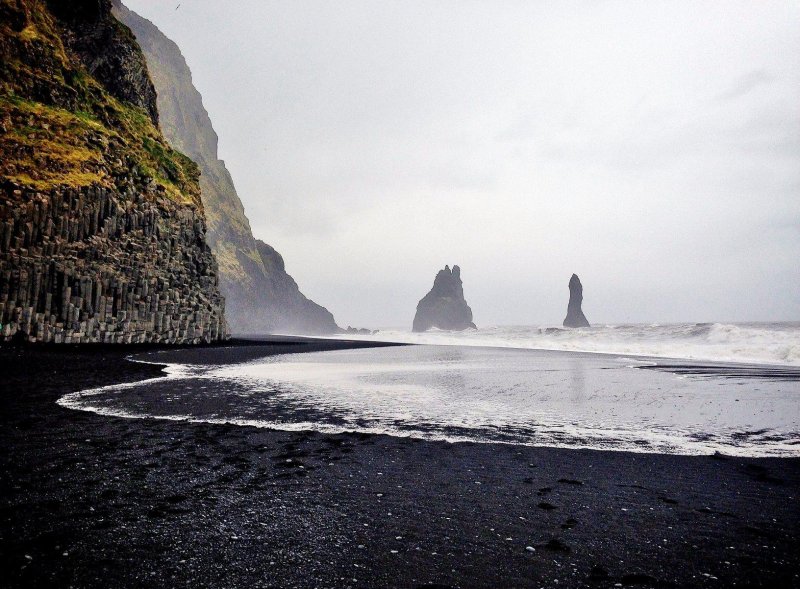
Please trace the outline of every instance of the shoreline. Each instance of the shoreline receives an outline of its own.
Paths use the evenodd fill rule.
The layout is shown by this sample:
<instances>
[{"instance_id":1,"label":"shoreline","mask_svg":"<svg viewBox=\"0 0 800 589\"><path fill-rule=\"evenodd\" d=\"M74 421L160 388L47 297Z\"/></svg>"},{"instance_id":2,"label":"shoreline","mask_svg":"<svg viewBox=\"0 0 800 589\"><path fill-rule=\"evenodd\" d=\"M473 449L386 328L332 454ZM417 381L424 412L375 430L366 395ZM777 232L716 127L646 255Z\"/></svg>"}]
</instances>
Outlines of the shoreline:
<instances>
[{"instance_id":1,"label":"shoreline","mask_svg":"<svg viewBox=\"0 0 800 589\"><path fill-rule=\"evenodd\" d=\"M542 448L697 456L723 455L727 457L756 458L772 457L800 458L797 436L784 435L785 444L777 443L780 432L762 433L770 442L765 444L749 444L744 440L752 432L760 433L760 425L742 422L734 436L714 441L712 434L705 430L695 430L696 440L689 434L662 435L644 430L626 440L622 433L605 437L589 430L578 430L562 435L539 436L535 430L515 435L469 428L455 424L443 425L419 423L415 426L364 419L330 420L326 417L338 413L339 407L315 412L301 409L288 415L269 411L255 415L208 412L208 400L199 405L207 409L195 414L185 403L182 409L174 409L157 401L172 390L190 391L192 387L222 386L218 393L224 398L225 381L204 381L200 374L220 364L231 366L269 355L365 348L408 347L437 348L423 344L396 344L385 342L375 345L343 340L293 337L292 344L303 343L303 348L278 348L285 342L279 338L277 342L249 341L243 350L235 344L195 350L167 350L130 355L127 360L157 365L165 369L158 377L132 383L83 390L58 398L57 403L66 408L94 413L101 416L131 419L150 419L199 424L229 425L288 432L315 432L327 435L349 434L380 435L434 442L496 444ZM737 386L745 384L748 379L755 379L755 388L766 380L800 381L800 370L740 364L680 362L639 364L629 357L620 360L632 372L664 372L680 376L713 377L721 384L728 378ZM579 352L465 346L446 346L458 350L490 350L512 354L531 355L547 362L578 358L595 360L603 354ZM110 389L114 398L125 389L131 389L130 394L139 398L138 406L106 404L104 389ZM290 378L272 386L294 388ZM324 362L320 356L309 364ZM285 358L289 364L299 361ZM100 402L92 401L97 394Z\"/></svg>"},{"instance_id":2,"label":"shoreline","mask_svg":"<svg viewBox=\"0 0 800 589\"><path fill-rule=\"evenodd\" d=\"M3 439L0 555L8 586L167 586L426 587L494 587L713 586L791 587L799 584L800 459L668 455L491 444L437 442L375 434L292 432L237 426L108 417L61 408L54 401L68 392L164 375L160 365L126 361L132 349L3 348L0 357L5 381L0 435ZM244 356L254 346L297 350L298 343L215 344L216 351L234 347ZM360 341L321 344L327 347L372 345Z\"/></svg>"}]
</instances>

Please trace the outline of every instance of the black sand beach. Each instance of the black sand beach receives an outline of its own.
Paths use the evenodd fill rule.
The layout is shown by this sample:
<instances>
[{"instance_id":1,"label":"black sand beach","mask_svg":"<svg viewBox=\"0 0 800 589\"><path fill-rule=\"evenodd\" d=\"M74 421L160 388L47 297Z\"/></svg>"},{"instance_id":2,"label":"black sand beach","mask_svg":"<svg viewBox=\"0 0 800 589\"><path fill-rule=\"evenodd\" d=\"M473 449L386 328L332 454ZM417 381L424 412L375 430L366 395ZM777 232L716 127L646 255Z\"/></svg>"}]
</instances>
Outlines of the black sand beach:
<instances>
[{"instance_id":1,"label":"black sand beach","mask_svg":"<svg viewBox=\"0 0 800 589\"><path fill-rule=\"evenodd\" d=\"M800 587L800 459L745 459L730 457L701 457L521 447L514 445L430 442L384 436L279 432L245 427L105 417L66 409L54 403L63 394L91 387L158 376L159 366L125 361L135 348L28 347L0 349L2 465L0 469L0 585L11 587L563 587ZM296 340L264 346L246 342L214 350L222 363L289 351L332 349L366 344Z\"/></svg>"}]
</instances>

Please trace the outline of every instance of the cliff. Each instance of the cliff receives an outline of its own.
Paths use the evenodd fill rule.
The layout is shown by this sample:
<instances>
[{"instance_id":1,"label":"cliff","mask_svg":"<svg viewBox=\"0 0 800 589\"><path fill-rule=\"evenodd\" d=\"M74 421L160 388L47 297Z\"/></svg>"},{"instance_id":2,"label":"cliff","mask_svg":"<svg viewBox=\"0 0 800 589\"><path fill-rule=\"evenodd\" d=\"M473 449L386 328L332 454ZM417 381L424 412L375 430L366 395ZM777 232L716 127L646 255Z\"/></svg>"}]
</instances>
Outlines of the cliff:
<instances>
[{"instance_id":1,"label":"cliff","mask_svg":"<svg viewBox=\"0 0 800 589\"><path fill-rule=\"evenodd\" d=\"M195 343L226 338L224 301L219 291L216 262L206 241L198 168L190 159L171 148L159 130L155 90L148 75L145 60L130 30L112 17L110 0L0 0L0 319L0 340L19 339L57 343L102 342L152 342Z\"/></svg>"},{"instance_id":2,"label":"cliff","mask_svg":"<svg viewBox=\"0 0 800 589\"><path fill-rule=\"evenodd\" d=\"M568 305L568 311L563 323L563 327L589 327L590 325L581 308L583 297L583 292L582 285L578 276L573 274L568 284L570 295Z\"/></svg>"},{"instance_id":3,"label":"cliff","mask_svg":"<svg viewBox=\"0 0 800 589\"><path fill-rule=\"evenodd\" d=\"M232 330L237 333L259 333L274 332L313 334L339 332L332 313L304 296L291 276L286 272L281 256L270 246L255 239L230 175L217 151L218 139L198 91L193 85L191 72L179 48L154 25L115 0L114 11L118 18L131 28L143 50L156 90L162 131L171 144L197 162L202 172L200 182L209 229L208 239L220 266L220 288L226 299L227 317Z\"/></svg>"},{"instance_id":4,"label":"cliff","mask_svg":"<svg viewBox=\"0 0 800 589\"><path fill-rule=\"evenodd\" d=\"M433 327L446 330L462 330L476 327L472 321L473 317L472 312L464 297L463 288L459 266L455 265L452 270L447 266L438 272L431 290L419 301L413 323L413 332L425 332Z\"/></svg>"}]
</instances>

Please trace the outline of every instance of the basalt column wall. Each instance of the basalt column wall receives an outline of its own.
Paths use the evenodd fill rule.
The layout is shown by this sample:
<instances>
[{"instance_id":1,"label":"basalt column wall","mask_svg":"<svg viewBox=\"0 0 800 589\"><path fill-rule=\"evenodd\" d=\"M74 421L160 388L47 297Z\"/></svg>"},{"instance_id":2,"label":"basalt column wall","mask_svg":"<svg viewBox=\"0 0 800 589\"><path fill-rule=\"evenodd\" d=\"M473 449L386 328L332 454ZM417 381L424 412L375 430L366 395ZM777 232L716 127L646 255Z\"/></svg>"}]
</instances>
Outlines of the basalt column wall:
<instances>
[{"instance_id":1,"label":"basalt column wall","mask_svg":"<svg viewBox=\"0 0 800 589\"><path fill-rule=\"evenodd\" d=\"M33 342L78 343L191 343L210 342L228 337L224 314L224 300L218 291L216 262L205 240L205 222L201 209L168 199L153 183L144 191L130 189L124 194L101 186L38 192L7 184L0 188L0 341L22 339Z\"/></svg>"}]
</instances>

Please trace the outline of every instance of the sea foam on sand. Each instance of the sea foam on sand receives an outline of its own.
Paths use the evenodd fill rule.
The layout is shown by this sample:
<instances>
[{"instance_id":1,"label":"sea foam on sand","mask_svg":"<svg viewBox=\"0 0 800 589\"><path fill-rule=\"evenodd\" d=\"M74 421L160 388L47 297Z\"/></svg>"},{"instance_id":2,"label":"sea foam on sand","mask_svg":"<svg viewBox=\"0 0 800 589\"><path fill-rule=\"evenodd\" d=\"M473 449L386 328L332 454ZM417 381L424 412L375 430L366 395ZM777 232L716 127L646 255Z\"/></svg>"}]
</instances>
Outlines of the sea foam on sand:
<instances>
[{"instance_id":1,"label":"sea foam on sand","mask_svg":"<svg viewBox=\"0 0 800 589\"><path fill-rule=\"evenodd\" d=\"M689 454L723 453L750 456L800 456L800 374L787 370L777 379L757 370L677 374L643 369L647 360L605 355L465 346L402 346L274 356L246 363L217 366L170 366L168 377L70 394L58 401L64 406L110 415L246 425L291 430L306 429L329 433L353 431L454 441L495 442L545 446Z\"/></svg>"}]
</instances>

